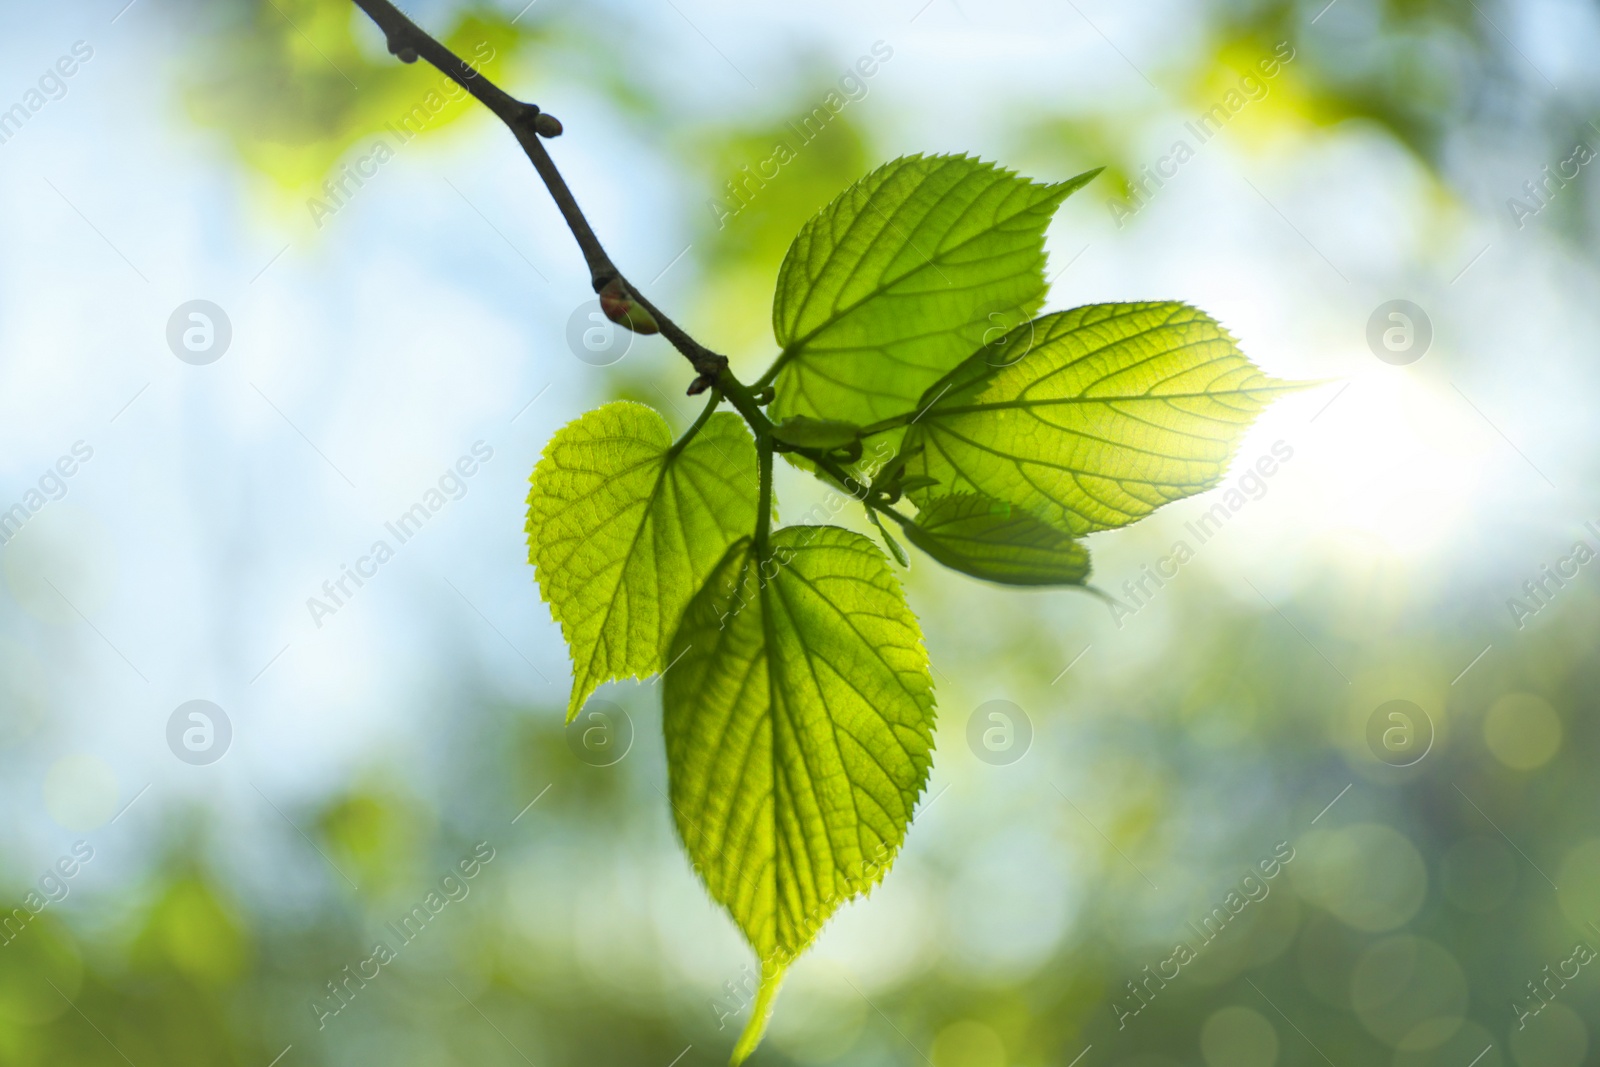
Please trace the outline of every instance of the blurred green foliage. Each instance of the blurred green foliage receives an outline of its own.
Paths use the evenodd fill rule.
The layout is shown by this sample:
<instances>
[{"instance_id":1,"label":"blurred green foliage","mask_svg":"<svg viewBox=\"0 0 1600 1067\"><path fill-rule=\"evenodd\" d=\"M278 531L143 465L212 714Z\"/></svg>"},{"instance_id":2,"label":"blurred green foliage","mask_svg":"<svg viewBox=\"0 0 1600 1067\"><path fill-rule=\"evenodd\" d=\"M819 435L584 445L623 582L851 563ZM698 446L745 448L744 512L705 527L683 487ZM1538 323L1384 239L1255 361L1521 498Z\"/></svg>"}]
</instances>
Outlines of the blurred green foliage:
<instances>
[{"instance_id":1,"label":"blurred green foliage","mask_svg":"<svg viewBox=\"0 0 1600 1067\"><path fill-rule=\"evenodd\" d=\"M483 109L442 74L425 64L406 66L357 42L356 33L379 37L363 14L352 5L316 0L276 0L266 3L234 0L207 8L198 15L213 24L205 51L183 76L185 102L194 123L221 131L244 164L290 192L317 188L357 142L408 120L431 132ZM500 78L522 48L541 42L539 31L520 30L492 9L472 9L455 16L437 37L491 80Z\"/></svg>"},{"instance_id":2,"label":"blurred green foliage","mask_svg":"<svg viewBox=\"0 0 1600 1067\"><path fill-rule=\"evenodd\" d=\"M796 233L823 205L881 161L872 158L866 133L846 109L805 143L790 124L811 111L813 97L819 101L826 92L826 81L815 77L816 91L794 98L781 120L731 128L723 127L685 131L678 153L708 194L703 204L686 206L701 253L702 284L695 296L695 320L708 324L708 342L724 351L748 356L749 367L764 367L775 353L770 316L779 267ZM777 158L780 147L793 153L774 180L763 182L748 177L761 163Z\"/></svg>"}]
</instances>

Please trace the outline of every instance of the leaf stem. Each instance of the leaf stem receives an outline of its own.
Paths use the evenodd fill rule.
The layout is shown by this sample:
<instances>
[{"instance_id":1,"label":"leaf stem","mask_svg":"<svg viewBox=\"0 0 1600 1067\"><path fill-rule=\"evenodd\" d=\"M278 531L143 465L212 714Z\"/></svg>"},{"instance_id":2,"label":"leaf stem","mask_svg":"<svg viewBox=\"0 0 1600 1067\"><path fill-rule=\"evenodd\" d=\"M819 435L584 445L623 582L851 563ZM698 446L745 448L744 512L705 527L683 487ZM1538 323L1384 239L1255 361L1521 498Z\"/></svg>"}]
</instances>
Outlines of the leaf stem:
<instances>
[{"instance_id":1,"label":"leaf stem","mask_svg":"<svg viewBox=\"0 0 1600 1067\"><path fill-rule=\"evenodd\" d=\"M671 447L668 452L668 458L679 455L698 434L719 406L722 399L721 390L714 390L707 404L695 421Z\"/></svg>"},{"instance_id":2,"label":"leaf stem","mask_svg":"<svg viewBox=\"0 0 1600 1067\"><path fill-rule=\"evenodd\" d=\"M915 526L917 522L909 517L904 515L892 506L887 504L873 501L867 501L866 505L869 509L886 515L894 520L903 528Z\"/></svg>"},{"instance_id":3,"label":"leaf stem","mask_svg":"<svg viewBox=\"0 0 1600 1067\"><path fill-rule=\"evenodd\" d=\"M760 1043L772 1013L774 1003L785 976L785 970L776 970L769 974L764 967L756 999L751 1007L749 1019L734 1048L730 1061L730 1067L737 1067L745 1061Z\"/></svg>"},{"instance_id":4,"label":"leaf stem","mask_svg":"<svg viewBox=\"0 0 1600 1067\"><path fill-rule=\"evenodd\" d=\"M741 383L729 372L725 372L717 384L719 389L732 405L746 420L757 437L769 436L773 424L756 399L756 390Z\"/></svg>"},{"instance_id":5,"label":"leaf stem","mask_svg":"<svg viewBox=\"0 0 1600 1067\"><path fill-rule=\"evenodd\" d=\"M752 388L758 391L772 384L784 365L789 361L791 350L786 349L780 352L762 375L752 384Z\"/></svg>"},{"instance_id":6,"label":"leaf stem","mask_svg":"<svg viewBox=\"0 0 1600 1067\"><path fill-rule=\"evenodd\" d=\"M796 453L806 456L821 470L829 475L843 489L854 498L865 505L871 497L872 493L871 487L860 482L843 469L838 463L819 450L813 449L793 449Z\"/></svg>"}]
</instances>

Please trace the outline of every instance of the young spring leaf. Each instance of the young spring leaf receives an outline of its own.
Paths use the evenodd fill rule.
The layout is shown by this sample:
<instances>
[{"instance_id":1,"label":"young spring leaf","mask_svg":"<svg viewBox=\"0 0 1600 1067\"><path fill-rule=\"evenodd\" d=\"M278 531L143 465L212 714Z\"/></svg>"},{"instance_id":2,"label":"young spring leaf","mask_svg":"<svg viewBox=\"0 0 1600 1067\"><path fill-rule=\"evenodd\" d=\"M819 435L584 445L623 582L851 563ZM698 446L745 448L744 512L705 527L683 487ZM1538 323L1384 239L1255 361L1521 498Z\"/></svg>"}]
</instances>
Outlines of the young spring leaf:
<instances>
[{"instance_id":1,"label":"young spring leaf","mask_svg":"<svg viewBox=\"0 0 1600 1067\"><path fill-rule=\"evenodd\" d=\"M774 309L774 330L781 348L773 418L798 414L868 423L910 411L927 387L987 341L1030 319L1042 304L1045 291L1043 234L1060 202L1099 173L1093 171L1057 185L1037 184L996 166L965 156L909 156L889 163L845 191L802 228L781 266Z\"/></svg>"},{"instance_id":2,"label":"young spring leaf","mask_svg":"<svg viewBox=\"0 0 1600 1067\"><path fill-rule=\"evenodd\" d=\"M896 486L903 493L910 493L918 490L930 488L939 484L937 479L923 475L902 478Z\"/></svg>"},{"instance_id":3,"label":"young spring leaf","mask_svg":"<svg viewBox=\"0 0 1600 1067\"><path fill-rule=\"evenodd\" d=\"M937 496L974 491L1002 500L1074 535L1126 525L1168 503L1215 487L1248 427L1274 398L1301 386L1272 379L1249 361L1224 329L1204 313L1178 302L1093 305L1046 316L1023 328L1033 332L1029 346L997 360L988 345L928 390L904 441L904 449L923 448L907 465L908 474L939 478L939 487L910 493L920 508Z\"/></svg>"},{"instance_id":4,"label":"young spring leaf","mask_svg":"<svg viewBox=\"0 0 1600 1067\"><path fill-rule=\"evenodd\" d=\"M861 438L861 428L855 424L837 420L812 418L808 416L791 416L773 426L771 433L776 440L795 446L833 451L856 444Z\"/></svg>"},{"instance_id":5,"label":"young spring leaf","mask_svg":"<svg viewBox=\"0 0 1600 1067\"><path fill-rule=\"evenodd\" d=\"M733 1055L736 1063L756 1047L782 975L840 905L877 884L898 851L929 771L933 741L932 681L918 625L881 553L863 536L832 526L796 526L777 531L764 555L748 540L732 547L688 608L671 646L673 665L664 677L664 723L671 803L681 839L710 894L731 914L762 962L761 992Z\"/></svg>"},{"instance_id":6,"label":"young spring leaf","mask_svg":"<svg viewBox=\"0 0 1600 1067\"><path fill-rule=\"evenodd\" d=\"M907 539L943 565L977 578L1015 586L1083 585L1090 571L1088 551L1069 536L1021 509L979 494L966 493L934 499L917 516L915 521L903 527Z\"/></svg>"},{"instance_id":7,"label":"young spring leaf","mask_svg":"<svg viewBox=\"0 0 1600 1067\"><path fill-rule=\"evenodd\" d=\"M531 477L527 524L529 556L542 592L571 649L574 679L567 715L570 722L596 687L609 680L647 675L665 667L664 653L687 604L730 545L756 527L757 466L753 440L740 418L730 413L713 414L686 445L675 445L662 415L639 403L619 402L606 405L563 427L551 440Z\"/></svg>"}]
</instances>

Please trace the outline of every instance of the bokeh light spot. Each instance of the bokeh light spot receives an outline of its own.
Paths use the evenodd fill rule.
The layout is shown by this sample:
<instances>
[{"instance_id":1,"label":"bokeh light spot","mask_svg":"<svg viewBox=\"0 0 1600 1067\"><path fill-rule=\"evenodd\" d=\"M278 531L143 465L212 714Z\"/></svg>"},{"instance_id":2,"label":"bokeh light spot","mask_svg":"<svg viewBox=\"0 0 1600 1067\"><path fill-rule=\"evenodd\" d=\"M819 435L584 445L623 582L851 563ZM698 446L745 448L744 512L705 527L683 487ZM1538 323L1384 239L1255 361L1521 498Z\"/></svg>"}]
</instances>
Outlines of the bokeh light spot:
<instances>
[{"instance_id":1,"label":"bokeh light spot","mask_svg":"<svg viewBox=\"0 0 1600 1067\"><path fill-rule=\"evenodd\" d=\"M1392 1047L1415 1051L1436 1047L1451 1037L1462 1023L1468 1000L1467 980L1453 956L1433 942L1403 934L1374 943L1357 965L1351 979L1351 1003L1365 1029Z\"/></svg>"},{"instance_id":2,"label":"bokeh light spot","mask_svg":"<svg viewBox=\"0 0 1600 1067\"><path fill-rule=\"evenodd\" d=\"M1356 824L1319 839L1314 847L1308 842L1305 859L1289 868L1298 892L1326 908L1347 925L1366 932L1385 932L1400 926L1416 914L1426 896L1428 880L1423 859L1408 839L1393 828L1378 824Z\"/></svg>"},{"instance_id":3,"label":"bokeh light spot","mask_svg":"<svg viewBox=\"0 0 1600 1067\"><path fill-rule=\"evenodd\" d=\"M1277 1060L1279 1048L1278 1036L1272 1024L1258 1012L1245 1007L1233 1006L1216 1011L1203 1024L1200 1035L1200 1047L1206 1063L1211 1067L1273 1067Z\"/></svg>"},{"instance_id":4,"label":"bokeh light spot","mask_svg":"<svg viewBox=\"0 0 1600 1067\"><path fill-rule=\"evenodd\" d=\"M1008 1062L1004 1045L1000 1037L993 1029L981 1022L971 1019L958 1021L947 1026L939 1033L934 1042L931 1056L934 1067L1006 1067Z\"/></svg>"},{"instance_id":5,"label":"bokeh light spot","mask_svg":"<svg viewBox=\"0 0 1600 1067\"><path fill-rule=\"evenodd\" d=\"M1556 754L1562 743L1562 728L1560 718L1548 702L1533 694L1513 693L1502 697L1493 705L1484 722L1485 742L1491 753L1504 765L1515 770L1532 770L1544 765Z\"/></svg>"},{"instance_id":6,"label":"bokeh light spot","mask_svg":"<svg viewBox=\"0 0 1600 1067\"><path fill-rule=\"evenodd\" d=\"M1544 1008L1535 1021L1523 1028L1511 1030L1509 1043L1514 1062L1520 1067L1577 1067L1584 1062L1589 1042L1586 1024L1571 1008L1559 1003L1552 1003Z\"/></svg>"}]
</instances>

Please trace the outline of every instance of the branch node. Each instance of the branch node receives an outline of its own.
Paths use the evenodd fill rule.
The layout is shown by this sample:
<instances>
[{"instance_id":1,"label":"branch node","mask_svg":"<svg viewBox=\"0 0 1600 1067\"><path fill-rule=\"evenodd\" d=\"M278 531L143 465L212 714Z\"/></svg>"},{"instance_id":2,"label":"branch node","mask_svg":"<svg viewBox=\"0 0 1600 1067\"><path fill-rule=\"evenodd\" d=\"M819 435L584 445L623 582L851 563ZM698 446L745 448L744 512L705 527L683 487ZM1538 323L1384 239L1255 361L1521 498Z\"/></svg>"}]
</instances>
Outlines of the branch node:
<instances>
[{"instance_id":1,"label":"branch node","mask_svg":"<svg viewBox=\"0 0 1600 1067\"><path fill-rule=\"evenodd\" d=\"M414 47L397 36L390 36L387 42L389 51L402 62L408 64L415 64L420 56Z\"/></svg>"},{"instance_id":2,"label":"branch node","mask_svg":"<svg viewBox=\"0 0 1600 1067\"><path fill-rule=\"evenodd\" d=\"M709 389L719 385L728 368L729 362L727 358L701 349L697 356L692 357L692 362L700 374L689 386L686 395L691 396L699 395Z\"/></svg>"}]
</instances>

